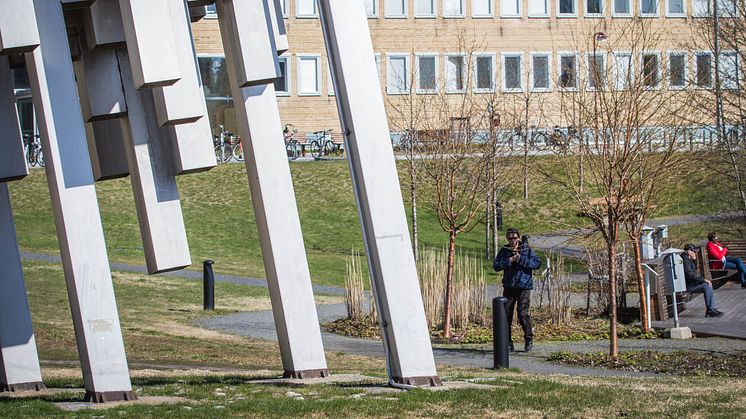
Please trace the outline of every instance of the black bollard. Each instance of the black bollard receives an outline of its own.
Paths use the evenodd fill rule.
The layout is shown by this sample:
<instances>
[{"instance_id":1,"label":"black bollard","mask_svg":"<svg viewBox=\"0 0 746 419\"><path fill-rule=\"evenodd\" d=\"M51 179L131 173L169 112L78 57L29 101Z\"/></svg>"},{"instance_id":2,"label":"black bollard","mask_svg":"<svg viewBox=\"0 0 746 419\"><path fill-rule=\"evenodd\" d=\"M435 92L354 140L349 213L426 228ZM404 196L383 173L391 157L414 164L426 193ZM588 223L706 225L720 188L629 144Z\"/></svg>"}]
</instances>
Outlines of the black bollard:
<instances>
[{"instance_id":1,"label":"black bollard","mask_svg":"<svg viewBox=\"0 0 746 419\"><path fill-rule=\"evenodd\" d=\"M203 263L203 290L204 306L204 310L214 310L214 302L215 298L214 289L214 275L212 267L214 261L210 260L205 260Z\"/></svg>"},{"instance_id":2,"label":"black bollard","mask_svg":"<svg viewBox=\"0 0 746 419\"><path fill-rule=\"evenodd\" d=\"M506 310L507 298L503 297L496 297L492 299L493 321L493 352L494 368L509 368L508 332L507 315Z\"/></svg>"}]
</instances>

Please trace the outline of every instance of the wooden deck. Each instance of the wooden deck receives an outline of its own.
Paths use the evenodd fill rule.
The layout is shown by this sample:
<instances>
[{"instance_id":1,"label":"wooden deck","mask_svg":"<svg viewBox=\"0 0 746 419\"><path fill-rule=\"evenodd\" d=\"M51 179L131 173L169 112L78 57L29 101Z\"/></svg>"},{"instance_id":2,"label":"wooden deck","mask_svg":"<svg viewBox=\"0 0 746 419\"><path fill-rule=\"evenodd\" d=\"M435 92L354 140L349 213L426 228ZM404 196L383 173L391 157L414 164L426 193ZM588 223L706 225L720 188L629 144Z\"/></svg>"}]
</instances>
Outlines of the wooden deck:
<instances>
[{"instance_id":1,"label":"wooden deck","mask_svg":"<svg viewBox=\"0 0 746 419\"><path fill-rule=\"evenodd\" d=\"M705 306L702 294L693 294L691 301L686 303L686 309L679 314L680 326L688 326L693 333L702 336L717 336L742 339L746 339L746 289L740 287L739 282L730 282L715 290L715 300L717 309L725 313L722 317L718 318L705 317ZM673 318L665 321L653 321L653 328L668 328L673 327Z\"/></svg>"}]
</instances>

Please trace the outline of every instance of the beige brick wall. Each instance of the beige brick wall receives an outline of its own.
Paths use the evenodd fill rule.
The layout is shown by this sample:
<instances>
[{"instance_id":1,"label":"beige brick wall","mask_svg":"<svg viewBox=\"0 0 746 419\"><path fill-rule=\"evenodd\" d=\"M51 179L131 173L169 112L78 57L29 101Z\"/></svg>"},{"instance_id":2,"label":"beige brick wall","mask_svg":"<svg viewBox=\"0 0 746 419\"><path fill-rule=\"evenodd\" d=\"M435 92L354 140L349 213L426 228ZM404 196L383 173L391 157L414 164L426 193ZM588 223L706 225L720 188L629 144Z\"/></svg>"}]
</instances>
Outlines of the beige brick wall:
<instances>
[{"instance_id":1,"label":"beige brick wall","mask_svg":"<svg viewBox=\"0 0 746 419\"><path fill-rule=\"evenodd\" d=\"M609 37L603 48L628 49L623 46L624 41L617 36L631 19L610 17L610 1L606 1L606 18L583 18L583 1L577 1L578 18L556 18L557 0L550 0L550 18L527 18L528 0L523 0L523 18L499 18L499 0L494 2L495 18L471 18L471 0L465 0L465 18L442 18L442 1L438 1L437 18L414 18L414 0L409 0L408 19L384 18L384 0L379 0L378 18L368 19L375 52L381 56L381 86L388 104L402 103L401 98L385 94L387 52L401 52L410 54L410 66L414 66L416 52L440 52L438 70L441 81L444 76L444 53L463 50L496 53L496 87L502 88L500 64L502 52L523 52L524 80L531 51L551 52L551 77L557 77L557 51L592 50L593 33L602 31ZM295 18L295 0L286 0L288 7L285 21L290 48L284 55L289 57L291 96L278 98L283 123L293 123L301 133L324 129L339 129L335 99L327 93L329 89L328 68L319 18ZM698 43L692 27L693 18L659 18L650 18L651 29L659 33L660 38L653 49L657 51L684 50ZM298 72L298 53L321 54L321 96L303 97L297 96ZM223 54L217 20L206 18L193 25L197 54ZM540 100L550 105L559 101L556 86ZM659 6L659 16L665 16L665 0ZM638 6L640 0L633 0L633 9ZM691 11L691 1L687 1L686 8ZM693 65L689 59L690 73Z\"/></svg>"}]
</instances>

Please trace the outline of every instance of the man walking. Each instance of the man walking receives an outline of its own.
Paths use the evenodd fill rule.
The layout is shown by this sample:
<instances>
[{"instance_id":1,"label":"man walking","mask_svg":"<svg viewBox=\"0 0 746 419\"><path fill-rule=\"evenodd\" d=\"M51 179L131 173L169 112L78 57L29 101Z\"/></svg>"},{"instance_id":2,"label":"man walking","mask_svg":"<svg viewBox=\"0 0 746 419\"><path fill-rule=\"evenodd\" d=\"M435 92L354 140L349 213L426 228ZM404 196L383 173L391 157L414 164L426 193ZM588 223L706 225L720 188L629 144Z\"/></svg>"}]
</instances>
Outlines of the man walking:
<instances>
[{"instance_id":1,"label":"man walking","mask_svg":"<svg viewBox=\"0 0 746 419\"><path fill-rule=\"evenodd\" d=\"M502 247L496 256L493 267L497 272L504 271L503 280L503 296L507 298L507 315L510 351L514 351L511 328L514 310L517 303L518 319L524 333L525 351L531 351L533 344L533 332L529 313L530 303L530 293L533 288L532 271L540 267L541 262L529 246L525 235L523 240L519 241L520 235L518 229L508 228L506 236L508 243Z\"/></svg>"}]
</instances>

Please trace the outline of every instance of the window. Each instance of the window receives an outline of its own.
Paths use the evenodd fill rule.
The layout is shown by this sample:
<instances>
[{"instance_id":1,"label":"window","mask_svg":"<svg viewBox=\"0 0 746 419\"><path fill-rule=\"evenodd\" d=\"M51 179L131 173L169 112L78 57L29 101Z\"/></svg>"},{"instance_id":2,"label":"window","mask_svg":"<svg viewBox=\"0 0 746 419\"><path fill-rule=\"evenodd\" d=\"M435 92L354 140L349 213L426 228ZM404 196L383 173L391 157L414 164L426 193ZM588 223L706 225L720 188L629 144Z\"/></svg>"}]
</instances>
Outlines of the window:
<instances>
[{"instance_id":1,"label":"window","mask_svg":"<svg viewBox=\"0 0 746 419\"><path fill-rule=\"evenodd\" d=\"M522 91L522 55L518 53L513 54L507 53L503 55L503 85L505 91Z\"/></svg>"},{"instance_id":2,"label":"window","mask_svg":"<svg viewBox=\"0 0 746 419\"><path fill-rule=\"evenodd\" d=\"M226 62L224 57L210 56L198 56L198 62L207 108L210 123L214 126L220 125L224 125L226 129L236 133L235 119L225 116L233 115L233 103Z\"/></svg>"},{"instance_id":3,"label":"window","mask_svg":"<svg viewBox=\"0 0 746 419\"><path fill-rule=\"evenodd\" d=\"M617 90L624 90L629 89L632 81L633 73L634 75L632 57L631 53L617 52L614 55L614 88Z\"/></svg>"},{"instance_id":4,"label":"window","mask_svg":"<svg viewBox=\"0 0 746 419\"><path fill-rule=\"evenodd\" d=\"M672 89L681 88L685 88L687 83L687 72L686 53L671 53L669 56L669 87Z\"/></svg>"},{"instance_id":5,"label":"window","mask_svg":"<svg viewBox=\"0 0 746 419\"><path fill-rule=\"evenodd\" d=\"M695 60L696 86L702 88L708 88L712 86L712 55L708 52L700 52L695 54Z\"/></svg>"},{"instance_id":6,"label":"window","mask_svg":"<svg viewBox=\"0 0 746 419\"><path fill-rule=\"evenodd\" d=\"M588 54L588 86L592 89L603 89L606 82L606 75L605 56L600 53L592 54Z\"/></svg>"},{"instance_id":7,"label":"window","mask_svg":"<svg viewBox=\"0 0 746 419\"><path fill-rule=\"evenodd\" d=\"M660 61L659 54L655 53L642 53L642 68L643 86L650 88L658 87L660 80Z\"/></svg>"},{"instance_id":8,"label":"window","mask_svg":"<svg viewBox=\"0 0 746 419\"><path fill-rule=\"evenodd\" d=\"M565 89L573 89L577 88L577 56L573 54L561 54L559 61L559 77L558 79L559 87Z\"/></svg>"},{"instance_id":9,"label":"window","mask_svg":"<svg viewBox=\"0 0 746 419\"><path fill-rule=\"evenodd\" d=\"M443 0L443 17L464 17L464 0Z\"/></svg>"},{"instance_id":10,"label":"window","mask_svg":"<svg viewBox=\"0 0 746 419\"><path fill-rule=\"evenodd\" d=\"M415 17L435 17L436 15L435 4L435 0L415 0Z\"/></svg>"},{"instance_id":11,"label":"window","mask_svg":"<svg viewBox=\"0 0 746 419\"><path fill-rule=\"evenodd\" d=\"M276 79L274 83L275 91L278 96L290 96L289 76L288 57L279 57L278 59L280 71L280 77Z\"/></svg>"},{"instance_id":12,"label":"window","mask_svg":"<svg viewBox=\"0 0 746 419\"><path fill-rule=\"evenodd\" d=\"M461 55L446 55L445 64L445 80L446 92L453 93L461 93L465 91L465 79L466 67L465 69L466 60L464 55L460 54Z\"/></svg>"},{"instance_id":13,"label":"window","mask_svg":"<svg viewBox=\"0 0 746 419\"><path fill-rule=\"evenodd\" d=\"M287 18L288 17L287 12L287 1L289 0L281 0L279 1L283 18Z\"/></svg>"},{"instance_id":14,"label":"window","mask_svg":"<svg viewBox=\"0 0 746 419\"><path fill-rule=\"evenodd\" d=\"M732 51L726 52L725 51L720 53L719 62L719 66L720 82L723 89L736 89L739 85L739 65L738 54Z\"/></svg>"},{"instance_id":15,"label":"window","mask_svg":"<svg viewBox=\"0 0 746 419\"><path fill-rule=\"evenodd\" d=\"M495 77L494 66L495 58L493 54L485 55L478 54L480 55L476 55L475 64L475 83L477 92L489 92L494 90L494 83Z\"/></svg>"},{"instance_id":16,"label":"window","mask_svg":"<svg viewBox=\"0 0 746 419\"><path fill-rule=\"evenodd\" d=\"M613 0L613 16L631 16L631 7L630 0Z\"/></svg>"},{"instance_id":17,"label":"window","mask_svg":"<svg viewBox=\"0 0 746 419\"><path fill-rule=\"evenodd\" d=\"M531 55L531 64L532 68L531 72L532 90L537 91L550 91L550 62L549 55L545 53L536 53Z\"/></svg>"},{"instance_id":18,"label":"window","mask_svg":"<svg viewBox=\"0 0 746 419\"><path fill-rule=\"evenodd\" d=\"M521 17L521 7L520 7L522 0L500 0L501 16L504 17Z\"/></svg>"},{"instance_id":19,"label":"window","mask_svg":"<svg viewBox=\"0 0 746 419\"><path fill-rule=\"evenodd\" d=\"M206 6L206 18L217 18L217 12L215 4L211 4Z\"/></svg>"},{"instance_id":20,"label":"window","mask_svg":"<svg viewBox=\"0 0 746 419\"><path fill-rule=\"evenodd\" d=\"M409 56L402 54L387 54L387 93L392 94L405 94L409 92L410 83L409 80Z\"/></svg>"},{"instance_id":21,"label":"window","mask_svg":"<svg viewBox=\"0 0 746 419\"><path fill-rule=\"evenodd\" d=\"M385 8L385 17L390 18L407 18L407 4L408 0L388 0L384 2Z\"/></svg>"},{"instance_id":22,"label":"window","mask_svg":"<svg viewBox=\"0 0 746 419\"><path fill-rule=\"evenodd\" d=\"M473 17L493 17L493 0L472 0L472 11Z\"/></svg>"},{"instance_id":23,"label":"window","mask_svg":"<svg viewBox=\"0 0 746 419\"><path fill-rule=\"evenodd\" d=\"M684 0L667 0L667 4L666 15L670 17L686 17L686 13L685 4Z\"/></svg>"},{"instance_id":24,"label":"window","mask_svg":"<svg viewBox=\"0 0 746 419\"><path fill-rule=\"evenodd\" d=\"M602 16L604 12L603 7L603 0L585 0L586 4L585 15L588 16Z\"/></svg>"},{"instance_id":25,"label":"window","mask_svg":"<svg viewBox=\"0 0 746 419\"><path fill-rule=\"evenodd\" d=\"M327 70L328 68L327 75L327 92L328 96L334 96L335 94L335 89L334 87L332 73L331 68L327 63Z\"/></svg>"},{"instance_id":26,"label":"window","mask_svg":"<svg viewBox=\"0 0 746 419\"><path fill-rule=\"evenodd\" d=\"M375 18L378 17L378 0L364 0L364 4L366 12L367 17L371 18Z\"/></svg>"},{"instance_id":27,"label":"window","mask_svg":"<svg viewBox=\"0 0 746 419\"><path fill-rule=\"evenodd\" d=\"M719 17L734 17L737 15L737 11L736 0L716 0L718 7L718 13Z\"/></svg>"},{"instance_id":28,"label":"window","mask_svg":"<svg viewBox=\"0 0 746 419\"><path fill-rule=\"evenodd\" d=\"M575 7L577 0L558 0L557 8L558 12L558 17L575 17L577 14Z\"/></svg>"},{"instance_id":29,"label":"window","mask_svg":"<svg viewBox=\"0 0 746 419\"><path fill-rule=\"evenodd\" d=\"M640 15L643 17L654 17L658 15L658 0L640 0Z\"/></svg>"},{"instance_id":30,"label":"window","mask_svg":"<svg viewBox=\"0 0 746 419\"><path fill-rule=\"evenodd\" d=\"M692 6L693 8L692 13L693 17L706 17L712 15L711 4L711 0L692 0Z\"/></svg>"},{"instance_id":31,"label":"window","mask_svg":"<svg viewBox=\"0 0 746 419\"><path fill-rule=\"evenodd\" d=\"M298 96L313 96L320 95L321 88L320 73L320 55L302 54L297 54L298 72Z\"/></svg>"},{"instance_id":32,"label":"window","mask_svg":"<svg viewBox=\"0 0 746 419\"><path fill-rule=\"evenodd\" d=\"M313 18L318 17L317 6L315 0L296 0L296 16L299 18Z\"/></svg>"},{"instance_id":33,"label":"window","mask_svg":"<svg viewBox=\"0 0 746 419\"><path fill-rule=\"evenodd\" d=\"M548 17L549 10L548 9L548 0L528 0L528 11L529 17Z\"/></svg>"},{"instance_id":34,"label":"window","mask_svg":"<svg viewBox=\"0 0 746 419\"><path fill-rule=\"evenodd\" d=\"M375 61L377 74L380 82L381 78L381 57L380 53L375 53L377 54L374 54Z\"/></svg>"},{"instance_id":35,"label":"window","mask_svg":"<svg viewBox=\"0 0 746 419\"><path fill-rule=\"evenodd\" d=\"M624 90L629 89L634 78L634 66L631 53L622 52L614 53L614 68L613 66L614 88L617 90Z\"/></svg>"},{"instance_id":36,"label":"window","mask_svg":"<svg viewBox=\"0 0 746 419\"><path fill-rule=\"evenodd\" d=\"M437 89L437 77L438 73L437 64L437 54L417 54L417 93L435 93Z\"/></svg>"}]
</instances>

